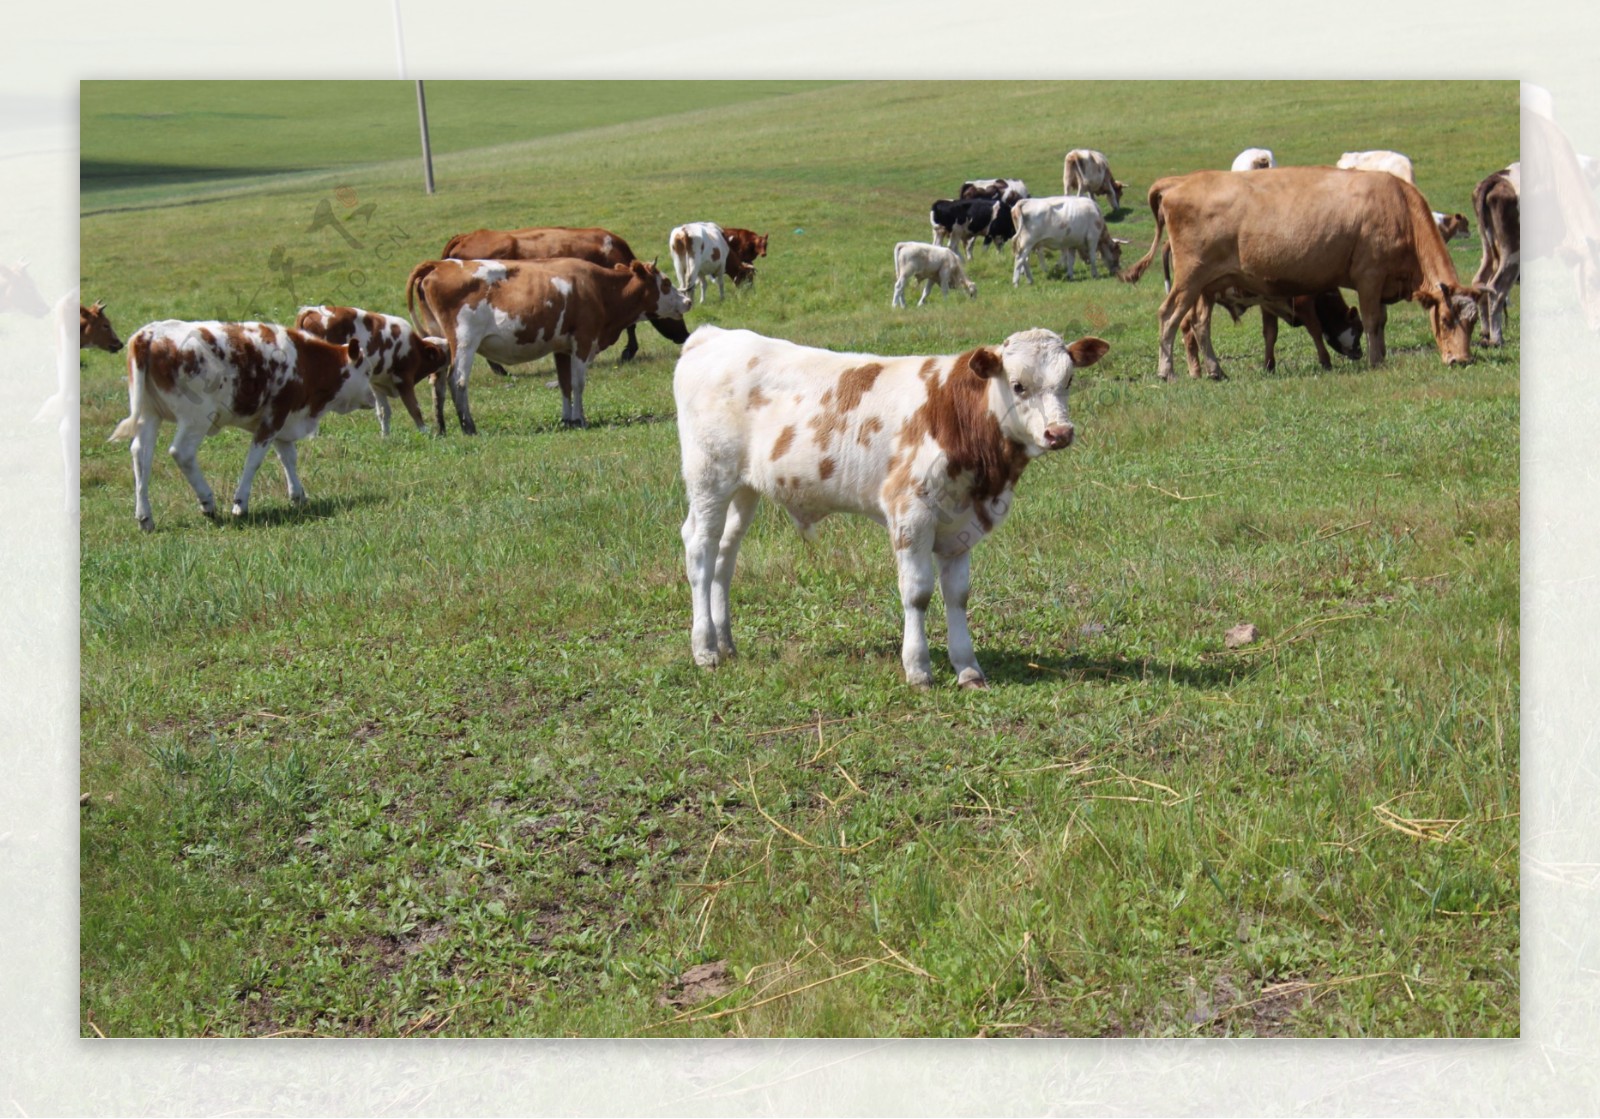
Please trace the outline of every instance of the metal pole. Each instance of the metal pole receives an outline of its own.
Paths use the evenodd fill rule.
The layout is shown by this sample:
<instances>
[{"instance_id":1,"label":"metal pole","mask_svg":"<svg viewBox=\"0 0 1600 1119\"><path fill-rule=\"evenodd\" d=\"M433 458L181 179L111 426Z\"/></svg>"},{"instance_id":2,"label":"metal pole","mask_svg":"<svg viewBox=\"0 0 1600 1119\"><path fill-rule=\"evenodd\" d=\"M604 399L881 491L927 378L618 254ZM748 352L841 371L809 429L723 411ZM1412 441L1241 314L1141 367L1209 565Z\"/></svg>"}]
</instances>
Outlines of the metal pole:
<instances>
[{"instance_id":1,"label":"metal pole","mask_svg":"<svg viewBox=\"0 0 1600 1119\"><path fill-rule=\"evenodd\" d=\"M434 179L423 80L416 80L416 86L425 176L426 192L431 196L434 192Z\"/></svg>"}]
</instances>

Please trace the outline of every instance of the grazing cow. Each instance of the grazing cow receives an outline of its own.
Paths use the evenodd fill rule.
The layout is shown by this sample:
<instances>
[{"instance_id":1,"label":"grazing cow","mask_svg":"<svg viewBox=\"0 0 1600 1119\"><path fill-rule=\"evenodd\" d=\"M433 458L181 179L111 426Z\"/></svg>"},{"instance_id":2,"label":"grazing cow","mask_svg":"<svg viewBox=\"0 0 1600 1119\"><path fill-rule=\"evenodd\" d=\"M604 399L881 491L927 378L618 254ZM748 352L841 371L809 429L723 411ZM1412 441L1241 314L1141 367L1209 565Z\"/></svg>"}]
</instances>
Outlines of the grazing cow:
<instances>
[{"instance_id":1,"label":"grazing cow","mask_svg":"<svg viewBox=\"0 0 1600 1119\"><path fill-rule=\"evenodd\" d=\"M451 356L450 375L433 380L437 432L445 433L444 396L447 381L463 433L476 434L467 396L472 357L478 352L503 364L517 364L553 354L563 399L562 422L568 426L587 426L582 403L586 369L603 350L614 344L626 326L652 315L680 319L689 306L688 296L674 289L654 265L640 261L609 267L566 258L541 261L443 260L419 263L407 281L407 301L412 320L421 331L446 338Z\"/></svg>"},{"instance_id":2,"label":"grazing cow","mask_svg":"<svg viewBox=\"0 0 1600 1119\"><path fill-rule=\"evenodd\" d=\"M1315 295L1342 286L1357 291L1370 365L1384 361L1385 303L1409 298L1424 305L1442 358L1449 366L1470 361L1470 327L1476 316L1476 290L1462 285L1425 200L1415 188L1397 177L1317 167L1282 167L1243 174L1207 170L1159 180L1148 191L1157 230L1149 252L1120 278L1135 283L1152 262L1164 236L1170 240L1174 281L1160 308L1160 377L1173 380L1172 346L1183 320L1204 300L1232 286L1255 296ZM1209 314L1203 310L1194 323L1209 375L1219 377L1222 370L1209 341Z\"/></svg>"},{"instance_id":3,"label":"grazing cow","mask_svg":"<svg viewBox=\"0 0 1600 1119\"><path fill-rule=\"evenodd\" d=\"M975 199L990 199L999 201L1007 211L1019 200L1030 197L1025 181L1018 179L996 178L987 180L971 180L964 182L957 196L958 200Z\"/></svg>"},{"instance_id":4,"label":"grazing cow","mask_svg":"<svg viewBox=\"0 0 1600 1119\"><path fill-rule=\"evenodd\" d=\"M1489 174L1474 190L1473 207L1478 220L1483 249L1482 257L1472 283L1485 291L1480 342L1492 346L1502 345L1505 310L1511 287L1520 279L1521 237L1519 184L1506 169Z\"/></svg>"},{"instance_id":5,"label":"grazing cow","mask_svg":"<svg viewBox=\"0 0 1600 1119\"><path fill-rule=\"evenodd\" d=\"M711 279L715 279L719 292L719 300L725 298L724 276L731 276L736 287L754 282L756 268L747 260L735 257L723 228L712 222L691 222L673 229L669 236L669 249L672 256L678 289L692 299L694 286L699 285L700 302L705 303Z\"/></svg>"},{"instance_id":6,"label":"grazing cow","mask_svg":"<svg viewBox=\"0 0 1600 1119\"><path fill-rule=\"evenodd\" d=\"M268 323L163 320L143 326L128 342L130 416L118 425L110 439L132 439L136 518L142 530L154 530L148 486L160 422L176 420L177 430L169 451L187 478L206 517L215 517L215 498L198 465L196 451L206 436L224 426L240 427L254 434L231 508L235 517L246 514L252 480L270 446L282 463L291 503L303 503L307 497L296 470L296 442L314 434L324 413L344 413L371 405L372 391L367 377L371 362L354 339L342 347L299 331Z\"/></svg>"},{"instance_id":7,"label":"grazing cow","mask_svg":"<svg viewBox=\"0 0 1600 1119\"><path fill-rule=\"evenodd\" d=\"M604 266L627 265L637 258L625 240L610 231L599 228L533 227L507 231L482 229L452 238L441 253L441 258L458 259L543 260L558 258L577 259ZM648 321L666 339L680 345L687 339L688 332L682 320L649 316ZM631 324L626 329L627 341L618 361L630 362L639 351L635 325ZM498 374L505 375L504 368L491 361L490 368Z\"/></svg>"},{"instance_id":8,"label":"grazing cow","mask_svg":"<svg viewBox=\"0 0 1600 1119\"><path fill-rule=\"evenodd\" d=\"M1012 243L1014 255L1013 283L1016 287L1024 274L1034 283L1029 261L1033 252L1039 248L1058 247L1068 280L1073 278L1075 256L1081 254L1087 260L1092 276L1097 278L1096 251L1114 275L1120 264L1121 247L1128 241L1110 236L1104 219L1092 198L1054 197L1022 200L1012 209L1012 219L1017 231Z\"/></svg>"},{"instance_id":9,"label":"grazing cow","mask_svg":"<svg viewBox=\"0 0 1600 1119\"><path fill-rule=\"evenodd\" d=\"M1461 213L1447 214L1432 210L1432 216L1443 238L1447 242L1459 236L1467 236L1470 232L1470 224L1468 218Z\"/></svg>"},{"instance_id":10,"label":"grazing cow","mask_svg":"<svg viewBox=\"0 0 1600 1119\"><path fill-rule=\"evenodd\" d=\"M1110 199L1113 214L1120 208L1120 197L1127 185L1114 179L1103 152L1085 149L1074 149L1066 154L1064 162L1063 183L1063 194L1079 196L1107 195Z\"/></svg>"},{"instance_id":11,"label":"grazing cow","mask_svg":"<svg viewBox=\"0 0 1600 1119\"><path fill-rule=\"evenodd\" d=\"M1010 213L1000 201L986 199L967 199L963 200L937 200L931 206L929 216L934 245L948 245L970 260L972 256L972 242L982 235L986 244L998 246L1011 239L1016 234Z\"/></svg>"},{"instance_id":12,"label":"grazing cow","mask_svg":"<svg viewBox=\"0 0 1600 1119\"><path fill-rule=\"evenodd\" d=\"M891 306L905 307L904 290L909 280L918 279L924 281L919 306L925 302L935 281L940 285L942 296L947 298L950 286L954 285L965 288L970 298L976 298L977 285L966 277L960 256L950 248L919 242L899 242L894 248L895 280Z\"/></svg>"},{"instance_id":13,"label":"grazing cow","mask_svg":"<svg viewBox=\"0 0 1600 1119\"><path fill-rule=\"evenodd\" d=\"M80 349L91 348L98 348L110 353L118 353L123 347L124 343L117 335L104 309L104 301L96 301L92 306L86 307L79 303L80 321Z\"/></svg>"},{"instance_id":14,"label":"grazing cow","mask_svg":"<svg viewBox=\"0 0 1600 1119\"><path fill-rule=\"evenodd\" d=\"M1414 185L1413 164L1408 157L1400 153L1387 150L1373 150L1375 151L1347 152L1342 154L1336 165L1337 169L1368 171L1386 171L1402 179L1409 184Z\"/></svg>"},{"instance_id":15,"label":"grazing cow","mask_svg":"<svg viewBox=\"0 0 1600 1119\"><path fill-rule=\"evenodd\" d=\"M337 345L346 345L353 337L372 361L368 373L382 436L390 434L391 396L400 398L418 431L428 432L415 393L416 383L448 370L450 353L445 337L428 338L417 333L410 322L400 317L343 306L300 307L294 328Z\"/></svg>"},{"instance_id":16,"label":"grazing cow","mask_svg":"<svg viewBox=\"0 0 1600 1119\"><path fill-rule=\"evenodd\" d=\"M692 651L697 664L711 667L734 654L729 612L729 590L740 543L762 494L785 509L805 536L829 512L848 511L867 515L887 527L896 557L904 616L902 661L908 683L926 688L933 681L924 621L934 588L934 558L946 613L950 659L962 687L983 687L987 683L973 652L967 621L971 549L1007 516L1017 480L1032 458L1073 443L1067 395L1076 369L1094 364L1109 347L1097 337L1069 343L1042 328L1013 334L1001 344L941 357L881 357L808 348L744 331L702 326L690 335L673 378L689 513L682 529L693 606Z\"/></svg>"},{"instance_id":17,"label":"grazing cow","mask_svg":"<svg viewBox=\"0 0 1600 1119\"><path fill-rule=\"evenodd\" d=\"M769 235L755 233L754 231L732 227L722 227L724 235L728 242L730 255L734 259L752 266L751 280L753 284L754 276L753 264L756 259L767 255Z\"/></svg>"},{"instance_id":18,"label":"grazing cow","mask_svg":"<svg viewBox=\"0 0 1600 1119\"><path fill-rule=\"evenodd\" d=\"M1250 148L1241 152L1232 163L1231 170L1238 171L1269 169L1277 166L1271 150L1262 148Z\"/></svg>"}]
</instances>

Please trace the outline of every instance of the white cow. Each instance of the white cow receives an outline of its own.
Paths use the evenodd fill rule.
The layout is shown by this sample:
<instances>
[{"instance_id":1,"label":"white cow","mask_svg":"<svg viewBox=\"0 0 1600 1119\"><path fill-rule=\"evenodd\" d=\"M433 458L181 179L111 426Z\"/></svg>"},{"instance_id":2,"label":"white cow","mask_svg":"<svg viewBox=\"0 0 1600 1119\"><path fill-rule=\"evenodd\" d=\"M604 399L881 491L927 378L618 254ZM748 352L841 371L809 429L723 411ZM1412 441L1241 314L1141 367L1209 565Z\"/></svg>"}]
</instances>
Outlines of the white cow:
<instances>
[{"instance_id":1,"label":"white cow","mask_svg":"<svg viewBox=\"0 0 1600 1119\"><path fill-rule=\"evenodd\" d=\"M1067 402L1074 371L1098 361L1109 345L1096 337L1067 344L1054 332L1035 328L958 355L889 357L814 349L740 330L702 326L691 335L675 368L674 387L689 512L682 529L693 608L692 649L696 663L711 667L734 654L728 595L738 550L761 495L784 507L804 535L827 514L849 510L886 526L895 552L904 617L902 662L908 683L926 688L933 681L924 618L934 590L934 559L945 607L950 660L963 687L985 687L966 622L972 547L1002 522L1013 504L1013 487L1032 458L1070 445L1075 437Z\"/></svg>"},{"instance_id":2,"label":"white cow","mask_svg":"<svg viewBox=\"0 0 1600 1119\"><path fill-rule=\"evenodd\" d=\"M1266 169L1277 167L1272 150L1261 148L1250 148L1241 152L1232 163L1231 170L1236 171L1244 171Z\"/></svg>"},{"instance_id":3,"label":"white cow","mask_svg":"<svg viewBox=\"0 0 1600 1119\"><path fill-rule=\"evenodd\" d=\"M1104 154L1096 150L1074 149L1065 154L1063 176L1063 194L1078 196L1106 195L1110 198L1112 212L1120 208L1120 193L1127 185L1113 178Z\"/></svg>"},{"instance_id":4,"label":"white cow","mask_svg":"<svg viewBox=\"0 0 1600 1119\"><path fill-rule=\"evenodd\" d=\"M943 296L947 298L949 289L953 285L965 288L970 298L975 298L978 286L966 277L960 256L953 249L921 242L899 242L894 248L895 280L891 306L905 307L904 291L908 281L915 279L924 281L918 307L925 302L935 281L939 284Z\"/></svg>"},{"instance_id":5,"label":"white cow","mask_svg":"<svg viewBox=\"0 0 1600 1119\"><path fill-rule=\"evenodd\" d=\"M755 269L750 263L733 258L727 236L719 225L713 222L691 222L673 229L669 236L669 250L672 257L677 288L692 300L695 286L699 285L700 302L706 302L710 280L716 280L720 299L725 298L724 275L731 275L737 287L754 282Z\"/></svg>"},{"instance_id":6,"label":"white cow","mask_svg":"<svg viewBox=\"0 0 1600 1119\"><path fill-rule=\"evenodd\" d=\"M1096 250L1114 274L1120 266L1120 250L1127 240L1112 237L1098 208L1091 198L1059 197L1028 199L1016 204L1012 211L1012 219L1017 231L1013 243L1014 258L1013 285L1017 286L1023 274L1034 283L1029 261L1035 249L1058 247L1068 280L1072 279L1075 256L1081 253L1087 260L1093 277L1098 278L1095 258Z\"/></svg>"},{"instance_id":7,"label":"white cow","mask_svg":"<svg viewBox=\"0 0 1600 1119\"><path fill-rule=\"evenodd\" d=\"M1414 185L1412 162L1408 157L1400 153L1387 150L1368 151L1343 153L1336 165L1339 169L1370 171L1386 171Z\"/></svg>"},{"instance_id":8,"label":"white cow","mask_svg":"<svg viewBox=\"0 0 1600 1119\"><path fill-rule=\"evenodd\" d=\"M206 517L215 516L214 496L197 463L196 451L207 435L227 425L254 433L231 509L235 516L245 515L253 478L270 447L281 461L292 503L303 503L307 498L296 469L296 441L314 434L324 413L347 413L374 404L369 374L373 361L353 338L343 347L299 331L268 323L165 320L148 324L133 335L128 344L130 414L113 432L111 440L131 439L137 520L145 532L154 528L147 486L161 420L174 419L178 427L169 451L188 480Z\"/></svg>"}]
</instances>

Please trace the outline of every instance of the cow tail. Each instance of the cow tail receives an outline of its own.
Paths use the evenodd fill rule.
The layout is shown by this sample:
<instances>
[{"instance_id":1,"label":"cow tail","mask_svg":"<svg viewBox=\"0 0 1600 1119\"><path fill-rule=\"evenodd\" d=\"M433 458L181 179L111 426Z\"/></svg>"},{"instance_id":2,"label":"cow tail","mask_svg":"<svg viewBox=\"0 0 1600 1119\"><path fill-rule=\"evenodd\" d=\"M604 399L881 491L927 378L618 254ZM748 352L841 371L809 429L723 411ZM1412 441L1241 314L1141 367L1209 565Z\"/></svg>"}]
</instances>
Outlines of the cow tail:
<instances>
[{"instance_id":1,"label":"cow tail","mask_svg":"<svg viewBox=\"0 0 1600 1119\"><path fill-rule=\"evenodd\" d=\"M129 340L128 347L129 416L118 424L107 441L120 441L131 440L135 435L143 411L150 338L141 330Z\"/></svg>"},{"instance_id":2,"label":"cow tail","mask_svg":"<svg viewBox=\"0 0 1600 1119\"><path fill-rule=\"evenodd\" d=\"M1154 195L1150 201L1156 224L1155 237L1149 250L1143 257L1121 273L1118 278L1125 283L1137 283L1152 262L1166 231L1161 195ZM1164 258L1164 270L1166 265Z\"/></svg>"},{"instance_id":3,"label":"cow tail","mask_svg":"<svg viewBox=\"0 0 1600 1119\"><path fill-rule=\"evenodd\" d=\"M423 317L419 317L417 310L417 296L420 285L432 272L438 263L434 261L427 261L418 265L411 273L407 283L407 302L408 314L413 325L425 335L436 337L443 335L442 325L437 320L425 296L422 300Z\"/></svg>"}]
</instances>

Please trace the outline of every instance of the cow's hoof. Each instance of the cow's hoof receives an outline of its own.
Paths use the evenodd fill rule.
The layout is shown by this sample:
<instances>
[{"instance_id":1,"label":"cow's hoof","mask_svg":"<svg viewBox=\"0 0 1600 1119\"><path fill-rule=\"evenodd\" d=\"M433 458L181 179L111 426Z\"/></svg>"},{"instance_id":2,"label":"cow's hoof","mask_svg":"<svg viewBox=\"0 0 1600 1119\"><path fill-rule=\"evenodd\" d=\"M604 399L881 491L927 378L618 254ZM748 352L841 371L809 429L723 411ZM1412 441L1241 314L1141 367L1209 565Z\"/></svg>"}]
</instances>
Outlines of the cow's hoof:
<instances>
[{"instance_id":1,"label":"cow's hoof","mask_svg":"<svg viewBox=\"0 0 1600 1119\"><path fill-rule=\"evenodd\" d=\"M716 668L720 663L719 653L707 651L696 651L694 654L695 663L700 667L705 668Z\"/></svg>"},{"instance_id":2,"label":"cow's hoof","mask_svg":"<svg viewBox=\"0 0 1600 1119\"><path fill-rule=\"evenodd\" d=\"M144 517L142 518L136 518L140 529L144 532L149 533L154 531L154 522L152 517Z\"/></svg>"},{"instance_id":3,"label":"cow's hoof","mask_svg":"<svg viewBox=\"0 0 1600 1119\"><path fill-rule=\"evenodd\" d=\"M958 682L960 688L985 691L988 687L988 682L980 671L972 670L966 670L961 673Z\"/></svg>"},{"instance_id":4,"label":"cow's hoof","mask_svg":"<svg viewBox=\"0 0 1600 1119\"><path fill-rule=\"evenodd\" d=\"M1168 373L1164 374L1158 372L1157 377L1167 383L1174 383L1177 379L1175 373Z\"/></svg>"},{"instance_id":5,"label":"cow's hoof","mask_svg":"<svg viewBox=\"0 0 1600 1119\"><path fill-rule=\"evenodd\" d=\"M571 420L563 418L562 423L563 427L571 429L583 429L588 426L586 420L582 419Z\"/></svg>"},{"instance_id":6,"label":"cow's hoof","mask_svg":"<svg viewBox=\"0 0 1600 1119\"><path fill-rule=\"evenodd\" d=\"M289 498L290 504L294 506L304 506L309 500L307 494L303 492L297 495L291 494Z\"/></svg>"},{"instance_id":7,"label":"cow's hoof","mask_svg":"<svg viewBox=\"0 0 1600 1119\"><path fill-rule=\"evenodd\" d=\"M234 517L243 517L247 515L247 506L236 501L232 506L231 512Z\"/></svg>"},{"instance_id":8,"label":"cow's hoof","mask_svg":"<svg viewBox=\"0 0 1600 1119\"><path fill-rule=\"evenodd\" d=\"M1227 375L1220 368L1207 374L1208 379L1220 382L1228 379Z\"/></svg>"},{"instance_id":9,"label":"cow's hoof","mask_svg":"<svg viewBox=\"0 0 1600 1119\"><path fill-rule=\"evenodd\" d=\"M931 673L925 671L907 672L907 683L912 687L925 690L932 688L933 681Z\"/></svg>"}]
</instances>

